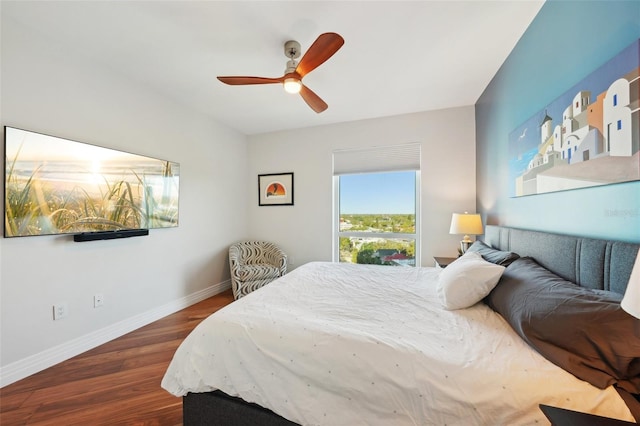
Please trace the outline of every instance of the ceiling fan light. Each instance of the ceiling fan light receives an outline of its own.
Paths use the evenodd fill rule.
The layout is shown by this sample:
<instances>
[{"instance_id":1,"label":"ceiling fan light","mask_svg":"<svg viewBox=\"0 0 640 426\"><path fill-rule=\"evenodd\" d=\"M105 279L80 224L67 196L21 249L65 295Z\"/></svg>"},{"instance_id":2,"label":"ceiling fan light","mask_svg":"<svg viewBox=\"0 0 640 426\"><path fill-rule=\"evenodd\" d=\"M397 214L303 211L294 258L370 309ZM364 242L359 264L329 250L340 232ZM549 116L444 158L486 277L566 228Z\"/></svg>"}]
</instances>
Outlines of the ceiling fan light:
<instances>
[{"instance_id":1,"label":"ceiling fan light","mask_svg":"<svg viewBox=\"0 0 640 426\"><path fill-rule=\"evenodd\" d=\"M288 78L284 80L283 85L286 92L293 94L299 93L301 89L302 86L301 81L295 78Z\"/></svg>"}]
</instances>

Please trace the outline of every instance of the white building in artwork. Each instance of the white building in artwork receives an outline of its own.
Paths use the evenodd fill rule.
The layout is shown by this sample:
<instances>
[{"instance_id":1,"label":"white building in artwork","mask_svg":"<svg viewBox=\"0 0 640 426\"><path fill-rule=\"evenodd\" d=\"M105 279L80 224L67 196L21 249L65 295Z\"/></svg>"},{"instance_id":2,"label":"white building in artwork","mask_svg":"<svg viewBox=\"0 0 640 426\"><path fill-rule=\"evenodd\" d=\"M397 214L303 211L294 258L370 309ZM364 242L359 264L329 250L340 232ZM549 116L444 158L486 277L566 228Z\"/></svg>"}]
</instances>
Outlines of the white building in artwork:
<instances>
[{"instance_id":1,"label":"white building in artwork","mask_svg":"<svg viewBox=\"0 0 640 426\"><path fill-rule=\"evenodd\" d=\"M540 125L540 143L538 151L528 164L527 171L516 180L517 195L524 195L554 190L553 186L557 184L557 188L567 189L567 182L575 180L570 171L563 171L564 177L547 172L554 167L572 165L604 157L630 157L639 152L640 118L640 67L625 76L616 80L593 101L591 92L586 90L577 92L571 104L563 111L561 123L554 126L552 118L546 113ZM589 176L590 183L585 182L584 186L592 186L599 181L598 171L594 171L593 176ZM540 179L544 175L545 184L541 186ZM557 183L564 179L565 183ZM553 179L557 182L549 184Z\"/></svg>"},{"instance_id":2,"label":"white building in artwork","mask_svg":"<svg viewBox=\"0 0 640 426\"><path fill-rule=\"evenodd\" d=\"M567 107L563 113L562 124L557 126L554 131L554 139L553 150L562 154L559 156L569 164L584 160L584 158L574 158L580 147L580 146L587 138L588 133L593 129L589 124L587 119L588 115L587 108L590 103L591 91L580 91L574 98L572 104ZM590 152L597 151L597 155L602 153L602 147L594 147L587 150Z\"/></svg>"},{"instance_id":3,"label":"white building in artwork","mask_svg":"<svg viewBox=\"0 0 640 426\"><path fill-rule=\"evenodd\" d=\"M631 107L631 91L632 82L622 78L617 80L612 84L604 97L604 102L603 115L606 145L607 151L613 156L629 156L633 155L634 151L632 144L634 130L638 134L638 77L633 81L635 88L635 121L633 118L634 112Z\"/></svg>"}]
</instances>

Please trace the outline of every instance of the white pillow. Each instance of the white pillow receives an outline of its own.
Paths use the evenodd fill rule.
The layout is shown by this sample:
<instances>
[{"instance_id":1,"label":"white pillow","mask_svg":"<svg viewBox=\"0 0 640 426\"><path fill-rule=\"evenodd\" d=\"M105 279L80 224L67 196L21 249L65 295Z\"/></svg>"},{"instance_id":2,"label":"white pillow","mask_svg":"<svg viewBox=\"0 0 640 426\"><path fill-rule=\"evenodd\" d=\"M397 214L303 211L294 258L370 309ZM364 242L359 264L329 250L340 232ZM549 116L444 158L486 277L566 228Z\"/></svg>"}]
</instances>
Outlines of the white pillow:
<instances>
[{"instance_id":1,"label":"white pillow","mask_svg":"<svg viewBox=\"0 0 640 426\"><path fill-rule=\"evenodd\" d=\"M468 308L483 299L497 284L505 268L504 266L491 263L483 259L481 255L475 252L466 252L463 256L451 263L441 271L437 286L438 297L445 309L452 310Z\"/></svg>"}]
</instances>

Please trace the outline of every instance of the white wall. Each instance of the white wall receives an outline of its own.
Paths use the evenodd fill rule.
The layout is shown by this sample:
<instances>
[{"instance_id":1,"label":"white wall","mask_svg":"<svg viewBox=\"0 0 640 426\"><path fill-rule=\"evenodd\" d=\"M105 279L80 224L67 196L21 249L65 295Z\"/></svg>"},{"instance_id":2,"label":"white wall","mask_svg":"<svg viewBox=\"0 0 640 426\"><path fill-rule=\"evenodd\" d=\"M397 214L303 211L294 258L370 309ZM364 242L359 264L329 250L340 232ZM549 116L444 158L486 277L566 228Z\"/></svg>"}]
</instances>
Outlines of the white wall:
<instances>
[{"instance_id":1,"label":"white wall","mask_svg":"<svg viewBox=\"0 0 640 426\"><path fill-rule=\"evenodd\" d=\"M82 52L71 52L55 42L2 17L1 86L2 124L181 163L179 228L151 230L149 236L107 241L74 243L71 236L49 236L0 239L0 320L1 326L0 381L4 385L87 348L91 344L97 345L134 325L141 325L193 301L190 297L218 291L228 284L227 246L246 236L247 224L246 214L248 178L246 137L147 89L143 82L125 80L105 66L82 58ZM68 302L69 318L53 322L52 304ZM94 293L104 293L104 307L93 309Z\"/></svg>"},{"instance_id":2,"label":"white wall","mask_svg":"<svg viewBox=\"0 0 640 426\"><path fill-rule=\"evenodd\" d=\"M475 211L475 141L474 106L459 108L435 111L266 134L249 137L249 181L255 182L248 195L249 211L249 235L278 243L295 261L294 267L313 260L331 261L332 255L332 151L338 149L420 142L422 146L421 184L422 234L422 266L433 266L433 255L455 255L461 237L448 234L452 212ZM257 174L294 172L294 206L258 206Z\"/></svg>"}]
</instances>

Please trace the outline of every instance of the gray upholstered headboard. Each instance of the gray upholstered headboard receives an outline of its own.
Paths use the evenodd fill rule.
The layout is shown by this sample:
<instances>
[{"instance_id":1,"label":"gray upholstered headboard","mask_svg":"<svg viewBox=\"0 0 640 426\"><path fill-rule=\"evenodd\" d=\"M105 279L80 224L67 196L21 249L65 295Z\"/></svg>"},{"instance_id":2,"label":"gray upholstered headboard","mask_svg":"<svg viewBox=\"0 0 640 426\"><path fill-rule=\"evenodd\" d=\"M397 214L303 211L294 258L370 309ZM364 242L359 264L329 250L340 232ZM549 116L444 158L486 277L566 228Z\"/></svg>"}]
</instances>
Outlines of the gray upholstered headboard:
<instances>
[{"instance_id":1,"label":"gray upholstered headboard","mask_svg":"<svg viewBox=\"0 0 640 426\"><path fill-rule=\"evenodd\" d=\"M623 294L626 288L636 256L640 248L640 244L580 237L491 225L487 225L485 230L484 241L495 248L514 252L520 255L533 257L539 264L566 279L584 287L607 290Z\"/></svg>"}]
</instances>

